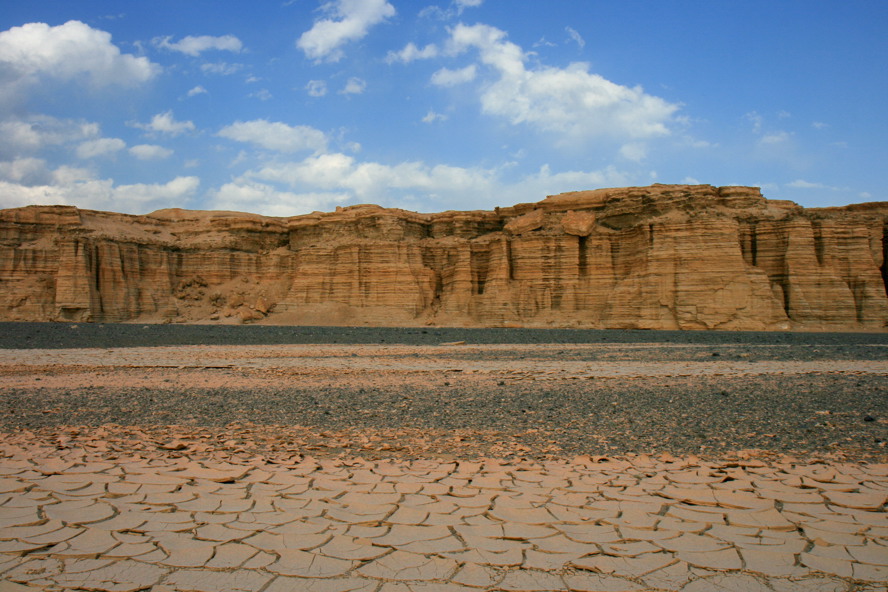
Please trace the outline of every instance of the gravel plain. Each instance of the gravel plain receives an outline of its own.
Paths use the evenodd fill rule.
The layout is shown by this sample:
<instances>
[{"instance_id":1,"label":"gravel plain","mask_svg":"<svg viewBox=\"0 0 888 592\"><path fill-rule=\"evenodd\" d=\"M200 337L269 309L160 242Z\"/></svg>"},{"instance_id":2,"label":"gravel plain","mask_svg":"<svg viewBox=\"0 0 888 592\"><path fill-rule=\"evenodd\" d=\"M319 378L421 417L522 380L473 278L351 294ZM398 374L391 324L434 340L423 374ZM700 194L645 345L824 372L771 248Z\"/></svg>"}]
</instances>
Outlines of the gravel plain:
<instances>
[{"instance_id":1,"label":"gravel plain","mask_svg":"<svg viewBox=\"0 0 888 592\"><path fill-rule=\"evenodd\" d=\"M315 454L420 457L523 456L533 458L664 453L718 456L749 449L808 458L885 460L888 434L888 333L754 333L498 329L382 328L0 323L0 432L31 431L37 439L85 437L99 426L118 434L135 429L146 440L220 443L266 453L309 449Z\"/></svg>"}]
</instances>

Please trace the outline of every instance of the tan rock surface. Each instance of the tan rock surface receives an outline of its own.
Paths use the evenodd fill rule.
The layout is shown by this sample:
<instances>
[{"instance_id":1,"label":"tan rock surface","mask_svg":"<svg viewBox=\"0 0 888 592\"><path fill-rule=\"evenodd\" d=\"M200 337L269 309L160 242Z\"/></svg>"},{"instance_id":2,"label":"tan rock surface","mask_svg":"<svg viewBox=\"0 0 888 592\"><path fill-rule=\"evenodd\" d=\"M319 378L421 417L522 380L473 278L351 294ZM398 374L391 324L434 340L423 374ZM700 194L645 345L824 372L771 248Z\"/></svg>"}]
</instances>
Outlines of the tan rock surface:
<instances>
[{"instance_id":1,"label":"tan rock surface","mask_svg":"<svg viewBox=\"0 0 888 592\"><path fill-rule=\"evenodd\" d=\"M533 326L675 329L884 329L888 323L885 252L888 248L888 203L806 210L790 202L764 199L757 188L668 185L643 187L574 192L549 197L540 202L487 211L422 214L367 205L338 208L335 212L280 218L230 212L205 212L170 209L139 216L81 210L68 206L34 206L0 211L0 320L60 320L314 324Z\"/></svg>"}]
</instances>

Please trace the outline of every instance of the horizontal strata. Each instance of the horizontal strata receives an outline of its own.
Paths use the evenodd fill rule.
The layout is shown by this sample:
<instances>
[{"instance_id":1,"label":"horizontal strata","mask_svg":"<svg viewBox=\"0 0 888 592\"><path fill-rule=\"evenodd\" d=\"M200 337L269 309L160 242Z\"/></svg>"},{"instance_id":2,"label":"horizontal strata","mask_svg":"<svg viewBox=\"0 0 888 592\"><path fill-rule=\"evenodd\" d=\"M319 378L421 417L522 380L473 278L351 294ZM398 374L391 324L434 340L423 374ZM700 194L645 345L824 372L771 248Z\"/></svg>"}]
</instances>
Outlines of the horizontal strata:
<instances>
[{"instance_id":1,"label":"horizontal strata","mask_svg":"<svg viewBox=\"0 0 888 592\"><path fill-rule=\"evenodd\" d=\"M330 324L485 326L539 326L662 329L884 329L888 323L886 252L888 248L888 203L861 204L839 208L805 209L791 202L765 199L757 188L672 185L572 192L497 210L425 214L364 204L287 218L231 212L209 212L168 209L141 216L82 210L69 206L34 206L0 211L0 320L263 322L286 324Z\"/></svg>"}]
</instances>

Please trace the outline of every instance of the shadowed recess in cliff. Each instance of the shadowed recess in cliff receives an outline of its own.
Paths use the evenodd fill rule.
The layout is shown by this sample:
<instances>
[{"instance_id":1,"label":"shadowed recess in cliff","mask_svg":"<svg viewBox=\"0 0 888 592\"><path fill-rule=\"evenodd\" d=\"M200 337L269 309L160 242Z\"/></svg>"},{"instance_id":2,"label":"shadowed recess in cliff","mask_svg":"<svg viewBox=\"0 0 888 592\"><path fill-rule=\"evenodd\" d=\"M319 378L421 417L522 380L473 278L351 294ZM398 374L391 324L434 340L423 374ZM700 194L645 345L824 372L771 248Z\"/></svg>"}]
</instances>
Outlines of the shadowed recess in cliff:
<instances>
[{"instance_id":1,"label":"shadowed recess in cliff","mask_svg":"<svg viewBox=\"0 0 888 592\"><path fill-rule=\"evenodd\" d=\"M140 216L81 210L68 206L34 206L0 211L0 320L61 320L359 325L540 326L669 329L886 329L888 313L888 203L876 203L807 210L791 202L765 199L757 188L672 185L567 192L537 202L481 211L424 214L369 205L338 208L334 212L275 218L236 212L206 212L171 209Z\"/></svg>"},{"instance_id":2,"label":"shadowed recess in cliff","mask_svg":"<svg viewBox=\"0 0 888 592\"><path fill-rule=\"evenodd\" d=\"M882 258L881 273L886 296L888 296L888 223L883 227L882 244Z\"/></svg>"}]
</instances>

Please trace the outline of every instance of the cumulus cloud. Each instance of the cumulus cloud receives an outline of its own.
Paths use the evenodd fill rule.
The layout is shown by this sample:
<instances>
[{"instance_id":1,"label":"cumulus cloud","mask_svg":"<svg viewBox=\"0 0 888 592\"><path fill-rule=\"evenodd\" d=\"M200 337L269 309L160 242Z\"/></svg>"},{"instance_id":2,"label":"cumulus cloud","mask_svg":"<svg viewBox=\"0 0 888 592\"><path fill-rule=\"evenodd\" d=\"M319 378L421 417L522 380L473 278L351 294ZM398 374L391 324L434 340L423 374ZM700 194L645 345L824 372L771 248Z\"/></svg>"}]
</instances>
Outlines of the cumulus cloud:
<instances>
[{"instance_id":1,"label":"cumulus cloud","mask_svg":"<svg viewBox=\"0 0 888 592\"><path fill-rule=\"evenodd\" d=\"M385 0L332 0L322 5L322 9L331 17L316 21L312 28L302 34L296 42L297 47L303 51L306 56L317 61L338 61L344 55L342 47L348 43L359 40L366 36L370 28L395 15L395 8Z\"/></svg>"},{"instance_id":2,"label":"cumulus cloud","mask_svg":"<svg viewBox=\"0 0 888 592\"><path fill-rule=\"evenodd\" d=\"M477 72L477 67L473 64L457 70L445 68L440 69L433 74L430 81L436 86L449 87L469 82L475 79Z\"/></svg>"},{"instance_id":3,"label":"cumulus cloud","mask_svg":"<svg viewBox=\"0 0 888 592\"><path fill-rule=\"evenodd\" d=\"M46 115L33 115L26 118L0 121L0 136L3 140L0 144L0 156L9 156L34 153L46 147L84 141L98 136L101 127L96 123L80 120L60 119Z\"/></svg>"},{"instance_id":4,"label":"cumulus cloud","mask_svg":"<svg viewBox=\"0 0 888 592\"><path fill-rule=\"evenodd\" d=\"M340 94L362 94L366 89L367 84L365 80L356 77L352 77L348 79L348 80L344 88L340 92Z\"/></svg>"},{"instance_id":5,"label":"cumulus cloud","mask_svg":"<svg viewBox=\"0 0 888 592\"><path fill-rule=\"evenodd\" d=\"M158 145L146 144L142 144L130 147L129 149L129 153L136 158L140 160L159 160L167 158L173 154L172 150Z\"/></svg>"},{"instance_id":6,"label":"cumulus cloud","mask_svg":"<svg viewBox=\"0 0 888 592\"><path fill-rule=\"evenodd\" d=\"M205 36L187 36L174 43L169 42L173 38L169 36L163 37L158 37L152 40L153 45L161 48L183 53L190 56L197 57L204 51L213 50L227 51L238 53L242 50L242 43L235 35L213 36Z\"/></svg>"},{"instance_id":7,"label":"cumulus cloud","mask_svg":"<svg viewBox=\"0 0 888 592\"><path fill-rule=\"evenodd\" d=\"M480 97L482 112L506 119L514 125L523 124L570 139L585 139L599 137L611 137L619 139L637 139L668 135L673 116L679 106L644 92L641 87L628 87L617 84L589 71L588 63L573 63L565 68L545 67L528 68L526 55L519 46L506 40L506 32L484 24L469 26L461 24L452 29L447 52L456 56L473 49L477 51L481 63L489 67L495 75L494 80L483 87Z\"/></svg>"},{"instance_id":8,"label":"cumulus cloud","mask_svg":"<svg viewBox=\"0 0 888 592\"><path fill-rule=\"evenodd\" d=\"M46 76L62 80L69 80L84 77L94 86L120 85L136 85L148 81L160 72L160 67L145 58L122 53L111 41L111 34L74 20L61 25L52 27L45 23L30 23L0 32L0 63L4 78L7 83Z\"/></svg>"},{"instance_id":9,"label":"cumulus cloud","mask_svg":"<svg viewBox=\"0 0 888 592\"><path fill-rule=\"evenodd\" d=\"M76 148L76 155L82 159L87 159L112 154L124 149L127 146L123 140L116 138L97 138L99 139L89 140L82 143Z\"/></svg>"},{"instance_id":10,"label":"cumulus cloud","mask_svg":"<svg viewBox=\"0 0 888 592\"><path fill-rule=\"evenodd\" d=\"M270 150L282 152L292 152L304 150L319 151L325 150L327 145L327 137L324 132L308 126L291 126L281 122L272 122L263 119L243 122L239 121L225 127L218 132L218 136L241 142L248 143Z\"/></svg>"},{"instance_id":11,"label":"cumulus cloud","mask_svg":"<svg viewBox=\"0 0 888 592\"><path fill-rule=\"evenodd\" d=\"M192 97L200 94L204 94L208 92L202 85L199 85L194 87L187 92L187 97Z\"/></svg>"},{"instance_id":12,"label":"cumulus cloud","mask_svg":"<svg viewBox=\"0 0 888 592\"><path fill-rule=\"evenodd\" d=\"M361 162L353 157L340 153L327 153L311 156L301 161L270 163L248 173L244 178L263 183L280 185L291 191L298 193L344 194L357 201L370 201L378 203L389 203L399 195L416 191L433 197L440 192L445 192L449 195L475 196L492 194L492 172L478 168L471 169L444 165L431 166L419 161L389 165L373 162Z\"/></svg>"},{"instance_id":13,"label":"cumulus cloud","mask_svg":"<svg viewBox=\"0 0 888 592\"><path fill-rule=\"evenodd\" d=\"M51 173L48 169L45 160L31 157L17 158L11 161L0 162L0 180L6 181L27 186L45 184L51 182Z\"/></svg>"},{"instance_id":14,"label":"cumulus cloud","mask_svg":"<svg viewBox=\"0 0 888 592\"><path fill-rule=\"evenodd\" d=\"M321 97L326 95L328 91L326 82L322 80L312 80L307 83L305 88L308 94L313 97Z\"/></svg>"},{"instance_id":15,"label":"cumulus cloud","mask_svg":"<svg viewBox=\"0 0 888 592\"><path fill-rule=\"evenodd\" d=\"M429 44L420 50L414 43L410 42L402 49L396 52L392 51L388 52L386 59L387 64L396 62L407 63L420 59L429 59L439 56L439 50L437 46L433 44Z\"/></svg>"},{"instance_id":16,"label":"cumulus cloud","mask_svg":"<svg viewBox=\"0 0 888 592\"><path fill-rule=\"evenodd\" d=\"M129 124L134 127L155 133L160 133L175 136L187 132L193 131L196 129L193 121L176 121L171 110L168 111L154 115L149 123L145 124L136 122Z\"/></svg>"},{"instance_id":17,"label":"cumulus cloud","mask_svg":"<svg viewBox=\"0 0 888 592\"><path fill-rule=\"evenodd\" d=\"M625 144L621 147L619 152L622 157L630 161L639 162L645 159L647 155L647 146L642 142L632 142Z\"/></svg>"},{"instance_id":18,"label":"cumulus cloud","mask_svg":"<svg viewBox=\"0 0 888 592\"><path fill-rule=\"evenodd\" d=\"M330 210L337 204L346 202L351 196L346 193L333 193L315 192L297 193L289 191L283 191L271 185L245 179L238 179L208 193L208 204L211 209L257 212L265 215L286 217L318 210Z\"/></svg>"},{"instance_id":19,"label":"cumulus cloud","mask_svg":"<svg viewBox=\"0 0 888 592\"><path fill-rule=\"evenodd\" d=\"M179 176L164 184L143 184L121 185L114 188L113 193L113 203L122 202L128 204L143 211L156 209L160 207L180 207L184 201L195 193L201 181L195 176Z\"/></svg>"},{"instance_id":20,"label":"cumulus cloud","mask_svg":"<svg viewBox=\"0 0 888 592\"><path fill-rule=\"evenodd\" d=\"M531 174L517 175L512 163L490 168L435 165L419 161L409 161L392 164L361 160L342 153L321 153L298 160L282 160L265 163L248 171L214 193L213 206L229 209L255 211L277 215L292 215L319 209L327 209L336 204L370 202L392 207L418 208L437 210L491 208L520 201L536 201L548 194L577 189L630 184L631 177L613 168L596 171L572 171L552 172L548 165ZM501 203L503 194L508 196L508 203Z\"/></svg>"},{"instance_id":21,"label":"cumulus cloud","mask_svg":"<svg viewBox=\"0 0 888 592\"><path fill-rule=\"evenodd\" d=\"M51 179L46 184L30 185L0 179L0 207L4 208L31 205L75 205L83 208L105 210L139 214L166 207L179 207L195 193L200 183L199 178L192 176L175 178L167 183L116 185L112 179L97 179L90 176L89 172L82 169L67 167L60 167L51 173Z\"/></svg>"}]
</instances>

